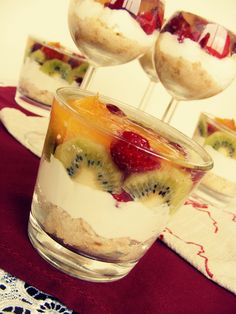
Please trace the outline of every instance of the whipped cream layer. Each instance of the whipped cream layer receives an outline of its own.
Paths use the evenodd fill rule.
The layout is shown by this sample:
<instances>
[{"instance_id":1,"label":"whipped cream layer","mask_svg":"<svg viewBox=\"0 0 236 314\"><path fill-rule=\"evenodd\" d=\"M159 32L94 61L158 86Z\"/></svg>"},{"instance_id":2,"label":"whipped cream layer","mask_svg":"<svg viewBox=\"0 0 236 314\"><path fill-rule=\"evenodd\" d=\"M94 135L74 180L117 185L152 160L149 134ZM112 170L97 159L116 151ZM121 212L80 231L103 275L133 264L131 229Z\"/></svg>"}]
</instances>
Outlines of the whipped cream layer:
<instances>
[{"instance_id":1,"label":"whipped cream layer","mask_svg":"<svg viewBox=\"0 0 236 314\"><path fill-rule=\"evenodd\" d=\"M28 81L35 86L40 90L46 90L54 94L54 93L58 88L66 86L77 86L77 85L74 81L71 85L65 80L64 80L58 75L51 76L46 74L40 70L40 65L29 57L27 57L21 71L20 80Z\"/></svg>"},{"instance_id":2,"label":"whipped cream layer","mask_svg":"<svg viewBox=\"0 0 236 314\"><path fill-rule=\"evenodd\" d=\"M236 183L236 160L232 158L228 157L214 149L214 148L208 145L205 145L204 147L206 151L210 154L213 160L214 164L214 166L211 172L218 176L227 180L233 183Z\"/></svg>"},{"instance_id":3,"label":"whipped cream layer","mask_svg":"<svg viewBox=\"0 0 236 314\"><path fill-rule=\"evenodd\" d=\"M140 202L136 201L124 202L118 202L112 197L110 193L95 189L87 185L82 184L70 178L61 162L52 156L50 162L42 159L37 183L46 201L61 208L69 214L73 218L81 218L87 222L100 237L111 238L128 237L134 240L140 241L144 241L158 234L162 231L168 220L169 214L169 209L167 205L161 205L158 207L149 208Z\"/></svg>"},{"instance_id":4,"label":"whipped cream layer","mask_svg":"<svg viewBox=\"0 0 236 314\"><path fill-rule=\"evenodd\" d=\"M221 91L229 85L236 75L236 55L220 59L209 54L202 49L199 44L187 38L181 43L178 40L177 36L167 32L159 34L158 46L156 46L157 52L160 55L156 57L157 60L160 56L160 60L156 65L157 71L160 77L167 85L166 87L171 90L173 89L179 95L183 95L182 99L198 99L212 96ZM186 76L188 86L186 89L184 84L178 84L178 79L181 80L183 75ZM169 74L166 70L168 67L167 57L173 62L171 66L175 65ZM173 81L171 76L172 72L176 75ZM167 64L166 68L161 66L162 62ZM193 95L191 95L191 84L193 91ZM203 84L205 79L206 84Z\"/></svg>"},{"instance_id":5,"label":"whipped cream layer","mask_svg":"<svg viewBox=\"0 0 236 314\"><path fill-rule=\"evenodd\" d=\"M79 0L74 7L74 12L78 18L83 20L88 19L96 19L100 20L102 24L104 24L115 33L121 34L125 37L129 38L145 45L150 46L155 41L156 32L148 36L143 30L137 21L133 18L131 16L126 10L113 10L108 7L104 7L101 3L93 0Z\"/></svg>"}]
</instances>

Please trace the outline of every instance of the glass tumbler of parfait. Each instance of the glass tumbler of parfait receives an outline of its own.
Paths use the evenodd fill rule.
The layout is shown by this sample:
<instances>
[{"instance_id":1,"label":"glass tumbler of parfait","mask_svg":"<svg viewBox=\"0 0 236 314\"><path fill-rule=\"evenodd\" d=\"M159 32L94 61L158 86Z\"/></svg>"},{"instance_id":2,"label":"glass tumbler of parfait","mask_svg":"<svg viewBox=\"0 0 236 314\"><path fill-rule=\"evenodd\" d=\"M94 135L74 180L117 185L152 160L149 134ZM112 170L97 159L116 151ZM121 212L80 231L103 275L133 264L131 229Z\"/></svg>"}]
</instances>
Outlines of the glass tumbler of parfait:
<instances>
[{"instance_id":1,"label":"glass tumbler of parfait","mask_svg":"<svg viewBox=\"0 0 236 314\"><path fill-rule=\"evenodd\" d=\"M233 81L236 76L236 36L224 27L192 13L183 11L179 11L167 20L162 29L155 44L154 61L159 80L171 95L173 99L167 108L165 115L163 117L163 121L170 122L178 101L185 100L197 100L211 97L221 92Z\"/></svg>"},{"instance_id":2,"label":"glass tumbler of parfait","mask_svg":"<svg viewBox=\"0 0 236 314\"><path fill-rule=\"evenodd\" d=\"M214 162L214 167L203 179L198 187L194 192L195 197L214 206L224 208L236 202L236 129L236 125L234 119L228 119L216 117L208 113L201 113L193 137L193 139L203 146L206 151L210 154Z\"/></svg>"},{"instance_id":3,"label":"glass tumbler of parfait","mask_svg":"<svg viewBox=\"0 0 236 314\"><path fill-rule=\"evenodd\" d=\"M160 0L71 0L68 12L68 22L71 35L77 47L90 61L90 63L94 66L90 68L91 72L83 86L86 89L89 84L96 67L101 66L114 66L124 64L138 58L149 50L155 44L156 36L159 32L162 25L164 12L164 3Z\"/></svg>"},{"instance_id":4,"label":"glass tumbler of parfait","mask_svg":"<svg viewBox=\"0 0 236 314\"><path fill-rule=\"evenodd\" d=\"M89 66L88 60L84 56L77 54L63 46L58 42L49 42L35 37L29 36L26 44L24 58L20 74L19 79L16 97L17 102L27 109L41 115L48 116L55 92L58 88L67 86L76 87L80 87Z\"/></svg>"},{"instance_id":5,"label":"glass tumbler of parfait","mask_svg":"<svg viewBox=\"0 0 236 314\"><path fill-rule=\"evenodd\" d=\"M201 146L172 127L138 109L109 98L77 88L62 88L57 91L52 107L49 125L34 192L28 230L31 243L45 259L59 269L71 275L85 280L103 282L116 280L127 275L157 238L169 219L183 203L204 174L212 167L212 159Z\"/></svg>"}]
</instances>

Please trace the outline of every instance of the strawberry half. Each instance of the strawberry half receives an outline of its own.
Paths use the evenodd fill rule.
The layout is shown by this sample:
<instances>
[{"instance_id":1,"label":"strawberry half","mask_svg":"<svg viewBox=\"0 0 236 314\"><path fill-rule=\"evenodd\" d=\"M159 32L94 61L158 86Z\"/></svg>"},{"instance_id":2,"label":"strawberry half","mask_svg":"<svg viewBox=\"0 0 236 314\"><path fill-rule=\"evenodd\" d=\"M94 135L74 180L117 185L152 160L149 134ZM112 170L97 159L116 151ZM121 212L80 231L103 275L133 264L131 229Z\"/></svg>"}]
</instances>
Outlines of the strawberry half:
<instances>
[{"instance_id":1,"label":"strawberry half","mask_svg":"<svg viewBox=\"0 0 236 314\"><path fill-rule=\"evenodd\" d=\"M161 9L158 13L158 9L156 8L148 12L140 13L137 17L136 19L139 23L142 28L145 32L147 35L151 34L157 29L161 29L163 22L163 13Z\"/></svg>"},{"instance_id":2,"label":"strawberry half","mask_svg":"<svg viewBox=\"0 0 236 314\"><path fill-rule=\"evenodd\" d=\"M219 25L215 24L207 24L200 38L199 43L203 49L204 49L211 55L220 59L224 58L228 56L230 52L230 46L231 40L230 36L225 28Z\"/></svg>"},{"instance_id":3,"label":"strawberry half","mask_svg":"<svg viewBox=\"0 0 236 314\"><path fill-rule=\"evenodd\" d=\"M54 59L63 60L64 56L64 55L55 50L48 47L42 47L42 51L43 51L47 59Z\"/></svg>"},{"instance_id":4,"label":"strawberry half","mask_svg":"<svg viewBox=\"0 0 236 314\"><path fill-rule=\"evenodd\" d=\"M160 167L160 161L157 156L153 153L150 147L148 140L138 134L131 131L124 131L121 136L121 139L115 140L111 143L110 152L113 160L120 170L128 174L136 172L142 172L152 170Z\"/></svg>"}]
</instances>

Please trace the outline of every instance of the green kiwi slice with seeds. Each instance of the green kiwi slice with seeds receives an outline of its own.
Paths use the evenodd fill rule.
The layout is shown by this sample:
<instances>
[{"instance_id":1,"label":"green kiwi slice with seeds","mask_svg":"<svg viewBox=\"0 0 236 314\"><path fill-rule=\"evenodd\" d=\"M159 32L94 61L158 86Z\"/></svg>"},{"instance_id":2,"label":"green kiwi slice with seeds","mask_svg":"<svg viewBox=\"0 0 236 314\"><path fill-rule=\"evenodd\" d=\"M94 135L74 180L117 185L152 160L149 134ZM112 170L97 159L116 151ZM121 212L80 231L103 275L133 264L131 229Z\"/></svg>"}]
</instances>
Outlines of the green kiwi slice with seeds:
<instances>
[{"instance_id":1,"label":"green kiwi slice with seeds","mask_svg":"<svg viewBox=\"0 0 236 314\"><path fill-rule=\"evenodd\" d=\"M186 172L184 172L168 165L162 165L160 169L156 169L151 171L135 174L130 175L125 181L123 186L124 190L132 196L134 200L138 200L144 202L148 206L154 207L162 204L166 204L170 207L170 212L173 213L176 209L184 200L186 196L190 191L192 187L192 181L190 175Z\"/></svg>"},{"instance_id":2,"label":"green kiwi slice with seeds","mask_svg":"<svg viewBox=\"0 0 236 314\"><path fill-rule=\"evenodd\" d=\"M235 159L236 159L236 141L234 137L227 133L221 132L222 131L217 131L207 137L204 144L207 145L212 146L214 149L228 157Z\"/></svg>"},{"instance_id":3,"label":"green kiwi slice with seeds","mask_svg":"<svg viewBox=\"0 0 236 314\"><path fill-rule=\"evenodd\" d=\"M121 189L121 184L123 177L121 173L111 159L109 154L106 150L104 146L95 143L88 139L81 137L73 139L59 145L56 149L54 156L62 162L69 176L79 182L82 180L82 172L84 177L91 178L91 173L93 178L95 186L100 189L107 192L112 193L119 193Z\"/></svg>"},{"instance_id":4,"label":"green kiwi slice with seeds","mask_svg":"<svg viewBox=\"0 0 236 314\"><path fill-rule=\"evenodd\" d=\"M71 83L77 79L78 78L83 78L89 66L89 64L87 63L82 63L80 66L76 67L73 69L71 71L68 75L67 80L70 84Z\"/></svg>"},{"instance_id":5,"label":"green kiwi slice with seeds","mask_svg":"<svg viewBox=\"0 0 236 314\"><path fill-rule=\"evenodd\" d=\"M40 64L43 64L45 61L45 54L39 49L35 51L31 53L30 53L29 57L33 60Z\"/></svg>"},{"instance_id":6,"label":"green kiwi slice with seeds","mask_svg":"<svg viewBox=\"0 0 236 314\"><path fill-rule=\"evenodd\" d=\"M42 66L41 65L40 70L46 74L51 76L56 75L58 75L63 79L67 80L68 76L71 71L71 69L70 65L64 62L57 59L52 59L44 62Z\"/></svg>"},{"instance_id":7,"label":"green kiwi slice with seeds","mask_svg":"<svg viewBox=\"0 0 236 314\"><path fill-rule=\"evenodd\" d=\"M208 135L207 122L205 117L204 116L200 116L200 117L197 128L200 135L200 136L205 137Z\"/></svg>"}]
</instances>

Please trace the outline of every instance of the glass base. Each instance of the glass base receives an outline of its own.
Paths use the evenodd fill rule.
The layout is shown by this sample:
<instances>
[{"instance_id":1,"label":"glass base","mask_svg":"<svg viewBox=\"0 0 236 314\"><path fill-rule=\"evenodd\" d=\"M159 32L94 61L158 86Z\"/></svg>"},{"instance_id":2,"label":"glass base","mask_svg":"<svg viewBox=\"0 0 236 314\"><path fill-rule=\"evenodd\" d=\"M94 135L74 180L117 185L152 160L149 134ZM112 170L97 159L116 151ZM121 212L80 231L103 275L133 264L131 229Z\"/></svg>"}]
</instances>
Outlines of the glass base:
<instances>
[{"instance_id":1,"label":"glass base","mask_svg":"<svg viewBox=\"0 0 236 314\"><path fill-rule=\"evenodd\" d=\"M128 274L136 264L138 262L126 263L114 263L101 261L73 252L61 245L50 237L40 226L35 219L31 213L30 215L28 227L28 232L29 238L32 244L43 258L55 267L60 270L74 277L88 281L95 282L110 282L118 280L122 278Z\"/></svg>"},{"instance_id":2,"label":"glass base","mask_svg":"<svg viewBox=\"0 0 236 314\"><path fill-rule=\"evenodd\" d=\"M30 112L43 117L49 117L51 108L51 106L46 105L36 101L36 100L31 99L28 97L22 94L17 90L15 96L15 100L18 105Z\"/></svg>"},{"instance_id":3,"label":"glass base","mask_svg":"<svg viewBox=\"0 0 236 314\"><path fill-rule=\"evenodd\" d=\"M201 183L193 193L191 196L191 198L193 198L199 201L213 206L218 208L222 209L231 204L234 199L232 196L229 196L215 191L209 188L203 184Z\"/></svg>"}]
</instances>

